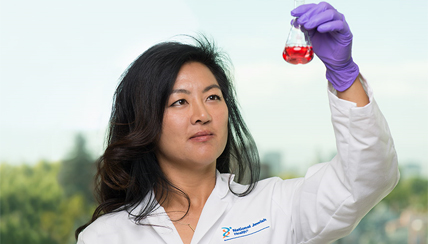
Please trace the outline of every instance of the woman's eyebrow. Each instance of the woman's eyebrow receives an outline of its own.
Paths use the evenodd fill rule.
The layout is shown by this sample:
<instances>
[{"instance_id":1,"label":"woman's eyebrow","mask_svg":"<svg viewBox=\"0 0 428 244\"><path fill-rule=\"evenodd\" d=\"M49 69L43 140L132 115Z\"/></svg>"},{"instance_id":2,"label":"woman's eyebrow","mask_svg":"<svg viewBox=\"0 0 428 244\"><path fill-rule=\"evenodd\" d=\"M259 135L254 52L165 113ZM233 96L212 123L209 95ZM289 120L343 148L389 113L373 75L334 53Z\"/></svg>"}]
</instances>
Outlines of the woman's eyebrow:
<instances>
[{"instance_id":1,"label":"woman's eyebrow","mask_svg":"<svg viewBox=\"0 0 428 244\"><path fill-rule=\"evenodd\" d=\"M220 90L221 90L220 86L216 84L212 84L214 85L206 86L208 87L204 88L203 93L207 92L212 89L216 88ZM185 89L175 89L170 93L183 93L188 95L192 93L191 92Z\"/></svg>"},{"instance_id":2,"label":"woman's eyebrow","mask_svg":"<svg viewBox=\"0 0 428 244\"><path fill-rule=\"evenodd\" d=\"M189 95L190 93L191 92L185 89L175 89L170 93L183 93Z\"/></svg>"},{"instance_id":3,"label":"woman's eyebrow","mask_svg":"<svg viewBox=\"0 0 428 244\"><path fill-rule=\"evenodd\" d=\"M222 89L218 86L220 85L214 84L213 85L207 86L203 91L203 93L207 92L212 89L214 88L218 88L220 90Z\"/></svg>"}]
</instances>

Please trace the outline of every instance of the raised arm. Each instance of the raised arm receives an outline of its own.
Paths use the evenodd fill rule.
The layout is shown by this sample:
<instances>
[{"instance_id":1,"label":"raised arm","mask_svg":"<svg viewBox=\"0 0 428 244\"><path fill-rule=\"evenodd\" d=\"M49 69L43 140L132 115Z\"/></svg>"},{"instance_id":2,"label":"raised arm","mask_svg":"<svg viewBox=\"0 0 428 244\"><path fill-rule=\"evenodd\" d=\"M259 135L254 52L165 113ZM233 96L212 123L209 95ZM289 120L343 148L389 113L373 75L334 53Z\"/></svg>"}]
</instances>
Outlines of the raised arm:
<instances>
[{"instance_id":1,"label":"raised arm","mask_svg":"<svg viewBox=\"0 0 428 244\"><path fill-rule=\"evenodd\" d=\"M351 57L352 35L343 15L327 3L302 5L291 13L298 18L298 22L309 32L315 53L324 63L326 67L326 76L331 85L329 95L333 126L336 138L337 154L330 162L318 164L311 167L302 181L298 181L290 210L293 221L293 231L296 243L329 243L350 233L367 212L393 189L399 178L397 159L393 141L387 124L374 99L372 91L360 74L359 69ZM289 199L285 196L280 201L285 204Z\"/></svg>"}]
</instances>

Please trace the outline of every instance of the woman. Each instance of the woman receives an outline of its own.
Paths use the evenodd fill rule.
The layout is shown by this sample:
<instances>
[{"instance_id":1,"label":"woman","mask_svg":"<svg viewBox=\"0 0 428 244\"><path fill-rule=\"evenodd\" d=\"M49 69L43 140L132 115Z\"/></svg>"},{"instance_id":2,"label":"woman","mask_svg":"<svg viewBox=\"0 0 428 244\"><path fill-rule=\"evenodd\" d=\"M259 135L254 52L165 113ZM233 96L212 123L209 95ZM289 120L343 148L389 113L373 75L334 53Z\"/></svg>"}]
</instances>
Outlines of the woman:
<instances>
[{"instance_id":1,"label":"woman","mask_svg":"<svg viewBox=\"0 0 428 244\"><path fill-rule=\"evenodd\" d=\"M397 158L388 127L373 98L371 89L360 76L358 67L351 58L352 35L343 16L327 3L302 5L291 12L309 32L315 53L326 65L333 125L335 130L338 154L332 161L311 167L304 178L285 180L272 178L258 182L259 159L255 145L241 117L235 102L233 89L221 57L210 44L201 41L195 46L173 42L161 43L147 50L129 67L116 91L107 148L98 165L98 195L100 203L89 224L76 230L79 243L227 243L329 243L348 234L368 211L392 190L398 181Z\"/></svg>"}]
</instances>

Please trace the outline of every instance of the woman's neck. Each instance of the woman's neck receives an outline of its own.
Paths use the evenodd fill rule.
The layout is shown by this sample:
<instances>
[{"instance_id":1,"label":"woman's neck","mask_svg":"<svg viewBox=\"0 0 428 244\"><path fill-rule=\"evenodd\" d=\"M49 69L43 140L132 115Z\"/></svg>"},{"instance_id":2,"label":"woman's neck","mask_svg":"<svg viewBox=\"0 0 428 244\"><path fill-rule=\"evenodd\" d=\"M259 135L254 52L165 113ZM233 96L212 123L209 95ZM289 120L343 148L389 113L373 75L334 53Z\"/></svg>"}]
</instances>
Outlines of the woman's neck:
<instances>
[{"instance_id":1,"label":"woman's neck","mask_svg":"<svg viewBox=\"0 0 428 244\"><path fill-rule=\"evenodd\" d=\"M191 208L202 208L210 195L216 184L216 173L215 162L204 169L180 169L168 167L162 169L166 177L171 183L182 191L189 197L191 204ZM187 210L188 206L188 201L182 194L170 193L162 205L165 209L169 209L178 211L183 209Z\"/></svg>"},{"instance_id":2,"label":"woman's neck","mask_svg":"<svg viewBox=\"0 0 428 244\"><path fill-rule=\"evenodd\" d=\"M188 168L177 168L176 166L164 167L161 166L162 170L169 182L186 194L186 196L174 189L167 194L165 201L160 201L158 200L173 223L183 242L184 243L190 243L192 239L204 206L215 186L216 182L216 165L214 161L213 163L202 169Z\"/></svg>"}]
</instances>

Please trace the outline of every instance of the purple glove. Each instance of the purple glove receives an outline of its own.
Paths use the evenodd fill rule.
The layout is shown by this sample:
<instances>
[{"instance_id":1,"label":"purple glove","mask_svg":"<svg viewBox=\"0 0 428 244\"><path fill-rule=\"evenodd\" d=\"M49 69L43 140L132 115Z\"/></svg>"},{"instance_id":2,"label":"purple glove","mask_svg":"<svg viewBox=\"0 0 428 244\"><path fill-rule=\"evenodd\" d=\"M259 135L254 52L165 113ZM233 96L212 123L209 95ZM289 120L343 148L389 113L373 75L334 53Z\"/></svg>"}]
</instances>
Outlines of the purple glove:
<instances>
[{"instance_id":1,"label":"purple glove","mask_svg":"<svg viewBox=\"0 0 428 244\"><path fill-rule=\"evenodd\" d=\"M298 18L296 22L308 31L313 47L315 54L320 58L327 68L326 75L328 81L332 83L333 87L338 91L343 91L349 88L353 83L359 74L359 68L353 61L351 56L352 48L352 40L353 36L348 25L345 20L344 15L340 13L329 4L325 2L317 4L312 4L302 5L291 11L291 15Z\"/></svg>"}]
</instances>

